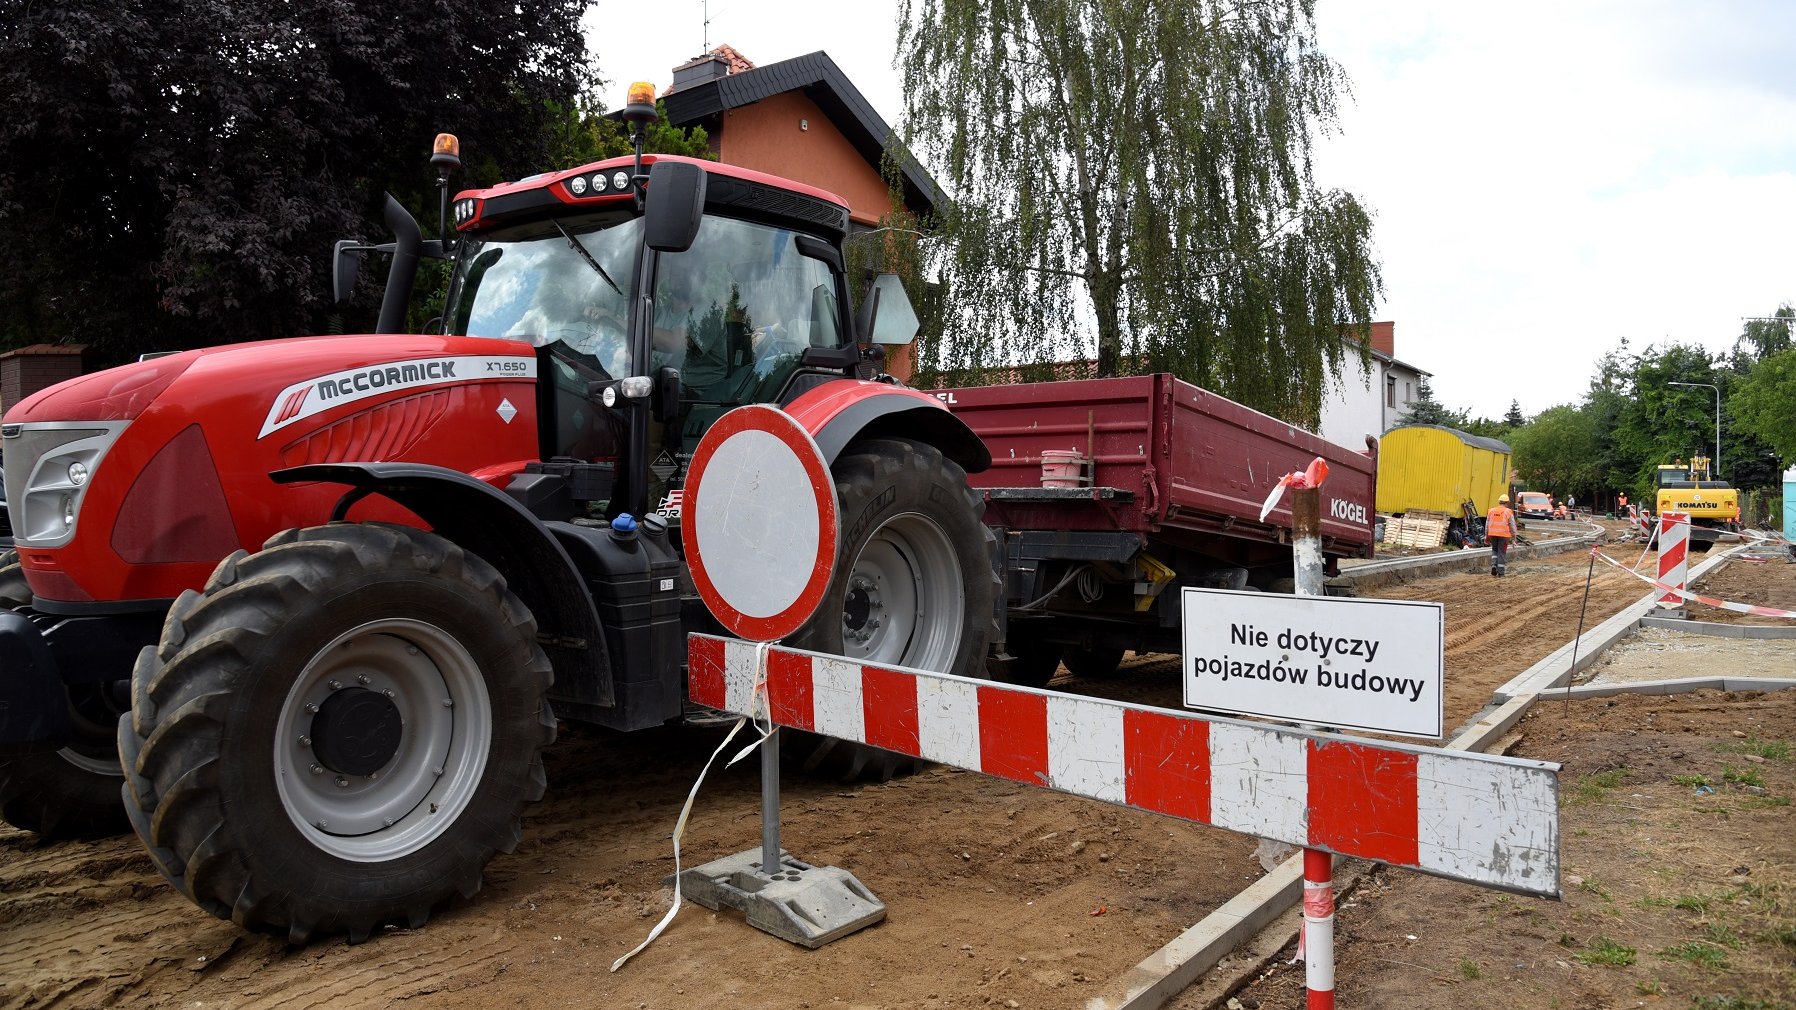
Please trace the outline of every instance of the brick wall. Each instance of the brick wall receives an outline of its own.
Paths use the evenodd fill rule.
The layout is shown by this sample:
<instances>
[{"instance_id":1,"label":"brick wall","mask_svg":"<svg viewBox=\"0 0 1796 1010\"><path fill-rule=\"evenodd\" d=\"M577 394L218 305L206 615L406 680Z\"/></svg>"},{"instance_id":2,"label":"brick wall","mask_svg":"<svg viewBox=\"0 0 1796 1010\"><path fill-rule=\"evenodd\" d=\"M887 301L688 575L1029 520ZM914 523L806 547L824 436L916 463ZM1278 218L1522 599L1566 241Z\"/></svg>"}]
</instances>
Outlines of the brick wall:
<instances>
[{"instance_id":1,"label":"brick wall","mask_svg":"<svg viewBox=\"0 0 1796 1010\"><path fill-rule=\"evenodd\" d=\"M0 354L0 409L6 408L43 389L78 376L83 373L83 345L53 345L37 344Z\"/></svg>"}]
</instances>

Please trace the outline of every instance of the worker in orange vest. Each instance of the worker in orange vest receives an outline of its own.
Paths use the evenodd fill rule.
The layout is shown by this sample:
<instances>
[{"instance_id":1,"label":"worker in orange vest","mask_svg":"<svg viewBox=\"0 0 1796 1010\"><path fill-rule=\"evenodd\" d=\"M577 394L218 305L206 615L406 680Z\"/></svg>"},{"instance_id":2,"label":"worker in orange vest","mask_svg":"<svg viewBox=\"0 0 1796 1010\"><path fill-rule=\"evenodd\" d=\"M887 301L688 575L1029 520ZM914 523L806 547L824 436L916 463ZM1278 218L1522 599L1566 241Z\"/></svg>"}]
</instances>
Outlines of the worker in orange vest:
<instances>
[{"instance_id":1,"label":"worker in orange vest","mask_svg":"<svg viewBox=\"0 0 1796 1010\"><path fill-rule=\"evenodd\" d=\"M1491 575L1499 577L1505 575L1507 552L1516 532L1515 513L1509 508L1510 496L1502 493L1497 504L1487 514L1486 539L1492 553Z\"/></svg>"}]
</instances>

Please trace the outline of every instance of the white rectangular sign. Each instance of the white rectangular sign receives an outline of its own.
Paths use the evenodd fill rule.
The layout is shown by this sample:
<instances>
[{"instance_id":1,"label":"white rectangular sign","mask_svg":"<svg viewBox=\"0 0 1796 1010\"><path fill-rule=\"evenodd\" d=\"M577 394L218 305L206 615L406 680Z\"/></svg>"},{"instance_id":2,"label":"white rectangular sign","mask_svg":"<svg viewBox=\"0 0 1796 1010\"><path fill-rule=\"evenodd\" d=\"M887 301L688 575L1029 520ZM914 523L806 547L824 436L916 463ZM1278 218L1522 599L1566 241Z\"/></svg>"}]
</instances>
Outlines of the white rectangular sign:
<instances>
[{"instance_id":1,"label":"white rectangular sign","mask_svg":"<svg viewBox=\"0 0 1796 1010\"><path fill-rule=\"evenodd\" d=\"M1441 603L1373 600L1186 588L1182 590L1183 697L1186 707L1308 724L1437 739L1443 734L1444 608Z\"/></svg>"}]
</instances>

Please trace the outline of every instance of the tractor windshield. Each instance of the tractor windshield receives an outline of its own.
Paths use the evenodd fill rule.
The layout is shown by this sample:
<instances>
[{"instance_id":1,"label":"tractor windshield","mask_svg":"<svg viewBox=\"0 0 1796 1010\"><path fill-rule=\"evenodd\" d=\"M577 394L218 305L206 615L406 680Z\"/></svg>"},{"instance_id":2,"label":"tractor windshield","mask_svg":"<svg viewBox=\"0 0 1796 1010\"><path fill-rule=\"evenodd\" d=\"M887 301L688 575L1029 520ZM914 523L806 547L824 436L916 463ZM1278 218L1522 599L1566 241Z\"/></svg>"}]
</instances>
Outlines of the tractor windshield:
<instances>
[{"instance_id":1,"label":"tractor windshield","mask_svg":"<svg viewBox=\"0 0 1796 1010\"><path fill-rule=\"evenodd\" d=\"M620 214L606 217L537 222L483 236L463 238L449 292L446 331L453 333L524 341L538 347L562 344L587 367L614 379L632 374L628 348L629 296L635 278L640 246L641 219Z\"/></svg>"}]
</instances>

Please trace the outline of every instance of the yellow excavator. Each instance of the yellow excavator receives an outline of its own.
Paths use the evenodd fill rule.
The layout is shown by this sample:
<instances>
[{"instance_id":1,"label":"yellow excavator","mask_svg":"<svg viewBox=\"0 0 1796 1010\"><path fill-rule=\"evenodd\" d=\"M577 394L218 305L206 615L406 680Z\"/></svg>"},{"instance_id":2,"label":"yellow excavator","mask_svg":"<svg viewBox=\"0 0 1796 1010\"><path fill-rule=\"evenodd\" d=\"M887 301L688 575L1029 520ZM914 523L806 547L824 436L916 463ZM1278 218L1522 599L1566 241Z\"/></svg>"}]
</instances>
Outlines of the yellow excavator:
<instances>
[{"instance_id":1,"label":"yellow excavator","mask_svg":"<svg viewBox=\"0 0 1796 1010\"><path fill-rule=\"evenodd\" d=\"M1687 465L1681 458L1672 463L1657 466L1657 513L1676 512L1688 513L1691 522L1690 551L1698 553L1708 552L1722 532L1738 531L1740 515L1738 493L1731 485L1712 476L1710 457L1691 456Z\"/></svg>"}]
</instances>

